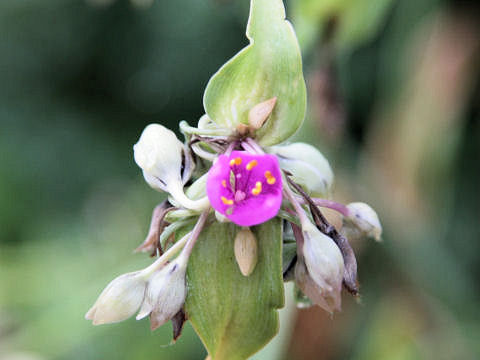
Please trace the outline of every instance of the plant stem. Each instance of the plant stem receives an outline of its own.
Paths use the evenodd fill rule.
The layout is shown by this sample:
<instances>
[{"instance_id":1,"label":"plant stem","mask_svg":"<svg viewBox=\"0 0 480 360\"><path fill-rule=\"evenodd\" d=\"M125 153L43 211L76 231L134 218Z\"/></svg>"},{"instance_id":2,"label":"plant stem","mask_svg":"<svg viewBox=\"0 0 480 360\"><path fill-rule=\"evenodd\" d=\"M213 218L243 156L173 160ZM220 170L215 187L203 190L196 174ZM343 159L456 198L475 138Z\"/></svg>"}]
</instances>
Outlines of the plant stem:
<instances>
[{"instance_id":1,"label":"plant stem","mask_svg":"<svg viewBox=\"0 0 480 360\"><path fill-rule=\"evenodd\" d=\"M343 215L343 216L348 217L351 215L350 210L344 205L340 203L331 200L319 198L311 198L311 199L315 204L315 205L326 208L329 208L338 212ZM299 202L303 204L307 204L307 201L300 197L296 196L296 198Z\"/></svg>"}]
</instances>

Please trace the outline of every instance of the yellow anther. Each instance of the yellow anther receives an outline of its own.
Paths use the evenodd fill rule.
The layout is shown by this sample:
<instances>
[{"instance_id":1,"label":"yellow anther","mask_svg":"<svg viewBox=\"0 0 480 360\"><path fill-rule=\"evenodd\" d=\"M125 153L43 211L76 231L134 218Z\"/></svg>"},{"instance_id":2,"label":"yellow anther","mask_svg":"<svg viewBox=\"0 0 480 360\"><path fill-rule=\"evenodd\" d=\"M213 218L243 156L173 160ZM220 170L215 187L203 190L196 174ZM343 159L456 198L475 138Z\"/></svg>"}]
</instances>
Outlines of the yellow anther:
<instances>
[{"instance_id":1,"label":"yellow anther","mask_svg":"<svg viewBox=\"0 0 480 360\"><path fill-rule=\"evenodd\" d=\"M267 170L264 175L265 175L266 180L267 178L267 182L270 186L271 185L275 184L276 180L276 178L272 175L270 171Z\"/></svg>"},{"instance_id":2,"label":"yellow anther","mask_svg":"<svg viewBox=\"0 0 480 360\"><path fill-rule=\"evenodd\" d=\"M236 157L236 158L230 160L230 166L239 165L242 163L242 159L240 157Z\"/></svg>"},{"instance_id":3,"label":"yellow anther","mask_svg":"<svg viewBox=\"0 0 480 360\"><path fill-rule=\"evenodd\" d=\"M221 196L221 201L226 205L233 205L234 201L230 199L228 199L223 196Z\"/></svg>"},{"instance_id":4,"label":"yellow anther","mask_svg":"<svg viewBox=\"0 0 480 360\"><path fill-rule=\"evenodd\" d=\"M260 194L262 190L262 183L258 181L257 183L256 181L255 188L252 189L251 193L256 196Z\"/></svg>"},{"instance_id":5,"label":"yellow anther","mask_svg":"<svg viewBox=\"0 0 480 360\"><path fill-rule=\"evenodd\" d=\"M254 167L258 165L258 161L256 160L251 160L246 166L246 170L250 170L249 171L253 169Z\"/></svg>"},{"instance_id":6,"label":"yellow anther","mask_svg":"<svg viewBox=\"0 0 480 360\"><path fill-rule=\"evenodd\" d=\"M227 187L226 180L222 180L222 182L221 183L224 188L226 188Z\"/></svg>"}]
</instances>

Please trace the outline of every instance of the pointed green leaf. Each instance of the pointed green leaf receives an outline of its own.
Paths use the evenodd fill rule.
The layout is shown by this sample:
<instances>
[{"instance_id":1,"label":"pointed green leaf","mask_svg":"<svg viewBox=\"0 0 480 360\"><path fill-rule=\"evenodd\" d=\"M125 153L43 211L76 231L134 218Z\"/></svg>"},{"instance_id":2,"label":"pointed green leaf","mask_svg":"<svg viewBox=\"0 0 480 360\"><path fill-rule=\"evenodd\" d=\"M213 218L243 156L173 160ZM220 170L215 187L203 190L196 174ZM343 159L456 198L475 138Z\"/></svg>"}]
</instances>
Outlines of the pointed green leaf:
<instances>
[{"instance_id":1,"label":"pointed green leaf","mask_svg":"<svg viewBox=\"0 0 480 360\"><path fill-rule=\"evenodd\" d=\"M246 34L251 43L225 64L210 80L204 93L204 106L207 114L214 122L223 127L234 130L239 123L248 124L248 113L254 105L277 96L277 102L272 114L261 129L257 133L257 139L264 146L280 143L290 137L299 127L304 119L306 104L306 89L302 69L301 55L296 36L290 23L285 20L285 9L281 0L251 0L250 14Z\"/></svg>"},{"instance_id":2,"label":"pointed green leaf","mask_svg":"<svg viewBox=\"0 0 480 360\"><path fill-rule=\"evenodd\" d=\"M246 359L265 345L278 331L278 314L276 310L284 305L284 291L282 277L282 230L281 223L277 218L264 224L251 228L258 241L258 262L253 272L247 278L241 274L234 256L234 239L239 227L232 224L216 223L205 229L198 241L191 256L187 270L188 292L186 303L186 312L194 328L202 340L213 360L239 360Z\"/></svg>"}]
</instances>

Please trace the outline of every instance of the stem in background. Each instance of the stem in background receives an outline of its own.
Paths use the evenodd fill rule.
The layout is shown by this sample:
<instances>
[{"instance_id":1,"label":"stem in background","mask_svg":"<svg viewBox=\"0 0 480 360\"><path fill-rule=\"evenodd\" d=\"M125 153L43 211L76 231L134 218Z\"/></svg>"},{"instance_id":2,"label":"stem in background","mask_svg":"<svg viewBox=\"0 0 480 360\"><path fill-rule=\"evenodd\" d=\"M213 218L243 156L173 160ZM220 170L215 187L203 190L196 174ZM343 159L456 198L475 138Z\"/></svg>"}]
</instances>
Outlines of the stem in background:
<instances>
[{"instance_id":1,"label":"stem in background","mask_svg":"<svg viewBox=\"0 0 480 360\"><path fill-rule=\"evenodd\" d=\"M257 151L246 142L244 141L243 140L241 144L244 149L245 150L250 153L255 154L257 154Z\"/></svg>"},{"instance_id":2,"label":"stem in background","mask_svg":"<svg viewBox=\"0 0 480 360\"><path fill-rule=\"evenodd\" d=\"M231 131L227 129L200 129L187 125L189 124L185 121L181 121L179 125L181 131L185 133L192 134L200 135L215 136L227 136L231 135Z\"/></svg>"},{"instance_id":3,"label":"stem in background","mask_svg":"<svg viewBox=\"0 0 480 360\"><path fill-rule=\"evenodd\" d=\"M191 147L193 152L198 156L202 158L211 162L213 162L215 159L217 155L218 154L208 152L208 151L202 149L199 144L192 144Z\"/></svg>"},{"instance_id":4,"label":"stem in background","mask_svg":"<svg viewBox=\"0 0 480 360\"><path fill-rule=\"evenodd\" d=\"M209 208L210 203L207 197L202 198L197 200L193 200L187 197L184 192L183 188L176 183L171 183L171 185L167 187L167 189L173 199L183 207L187 209L193 210L199 212Z\"/></svg>"},{"instance_id":5,"label":"stem in background","mask_svg":"<svg viewBox=\"0 0 480 360\"><path fill-rule=\"evenodd\" d=\"M159 238L160 238L159 242L161 247L165 247L164 246L168 238L174 233L181 228L192 223L194 219L188 218L190 219L176 221L165 227Z\"/></svg>"},{"instance_id":6,"label":"stem in background","mask_svg":"<svg viewBox=\"0 0 480 360\"><path fill-rule=\"evenodd\" d=\"M291 223L298 225L300 225L298 220L295 216L295 212L289 209L287 209L291 211L291 214L289 211L280 209L277 215L277 216Z\"/></svg>"},{"instance_id":7,"label":"stem in background","mask_svg":"<svg viewBox=\"0 0 480 360\"><path fill-rule=\"evenodd\" d=\"M303 259L303 249L304 239L302 231L300 227L295 224L292 223L291 225L292 229L297 245L297 254L300 259Z\"/></svg>"},{"instance_id":8,"label":"stem in background","mask_svg":"<svg viewBox=\"0 0 480 360\"><path fill-rule=\"evenodd\" d=\"M186 263L200 234L203 229L204 226L208 217L210 209L207 209L201 214L195 226L190 234L189 240L188 241L183 249L181 255L180 253L179 258L183 257Z\"/></svg>"},{"instance_id":9,"label":"stem in background","mask_svg":"<svg viewBox=\"0 0 480 360\"><path fill-rule=\"evenodd\" d=\"M191 152L190 148L189 146L184 144L184 165L182 177L182 183L185 185L190 178L193 172L195 166Z\"/></svg>"},{"instance_id":10,"label":"stem in background","mask_svg":"<svg viewBox=\"0 0 480 360\"><path fill-rule=\"evenodd\" d=\"M193 232L190 232L184 236L173 245L160 257L153 263L142 271L148 278L153 272L159 269L167 263L172 257L178 253L187 242Z\"/></svg>"},{"instance_id":11,"label":"stem in background","mask_svg":"<svg viewBox=\"0 0 480 360\"><path fill-rule=\"evenodd\" d=\"M182 219L192 217L199 214L191 210L183 209L176 209L178 210L174 210L167 214L166 219L167 221L172 222L179 220L177 219Z\"/></svg>"},{"instance_id":12,"label":"stem in background","mask_svg":"<svg viewBox=\"0 0 480 360\"><path fill-rule=\"evenodd\" d=\"M316 205L322 207L331 209L336 211L343 215L343 216L348 217L351 215L350 210L345 205L331 200L319 198L311 198L312 202ZM305 204L308 202L302 198L297 196L296 198L300 203Z\"/></svg>"},{"instance_id":13,"label":"stem in background","mask_svg":"<svg viewBox=\"0 0 480 360\"><path fill-rule=\"evenodd\" d=\"M284 180L284 184L283 191L285 195L293 206L300 220L301 224L303 224L309 222L309 221L304 209L303 209L290 188L286 182ZM284 176L284 178L289 178L285 176Z\"/></svg>"},{"instance_id":14,"label":"stem in background","mask_svg":"<svg viewBox=\"0 0 480 360\"><path fill-rule=\"evenodd\" d=\"M265 153L261 147L251 138L247 137L249 138L246 138L245 142L249 144L258 154L265 154Z\"/></svg>"},{"instance_id":15,"label":"stem in background","mask_svg":"<svg viewBox=\"0 0 480 360\"><path fill-rule=\"evenodd\" d=\"M193 249L193 247L201 232L205 224L210 209L203 212L200 216L193 230L184 236L173 245L159 258L153 263L142 271L147 278L155 271L156 271L162 267L174 256L183 248L181 253L178 258L182 257L184 258L179 260L187 261Z\"/></svg>"},{"instance_id":16,"label":"stem in background","mask_svg":"<svg viewBox=\"0 0 480 360\"><path fill-rule=\"evenodd\" d=\"M237 145L237 141L234 141L230 143L226 150L224 154L227 156L229 156L236 146Z\"/></svg>"},{"instance_id":17,"label":"stem in background","mask_svg":"<svg viewBox=\"0 0 480 360\"><path fill-rule=\"evenodd\" d=\"M161 233L165 225L164 219L167 213L175 209L167 201L163 201L163 202L155 207L153 211L149 230L148 234L144 242L134 250L135 252L144 251L150 251L156 248L158 249L161 255L163 252L161 246L158 246L158 240Z\"/></svg>"}]
</instances>

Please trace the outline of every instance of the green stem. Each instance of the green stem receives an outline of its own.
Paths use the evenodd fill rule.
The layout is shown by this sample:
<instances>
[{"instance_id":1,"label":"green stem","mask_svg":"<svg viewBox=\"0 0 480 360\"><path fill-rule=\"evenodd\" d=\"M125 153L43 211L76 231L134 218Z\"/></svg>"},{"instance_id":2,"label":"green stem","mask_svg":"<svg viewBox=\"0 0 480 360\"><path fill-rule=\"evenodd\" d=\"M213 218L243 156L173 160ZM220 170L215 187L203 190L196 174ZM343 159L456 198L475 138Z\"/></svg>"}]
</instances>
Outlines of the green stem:
<instances>
[{"instance_id":1,"label":"green stem","mask_svg":"<svg viewBox=\"0 0 480 360\"><path fill-rule=\"evenodd\" d=\"M227 136L231 135L231 131L227 129L217 128L219 129L201 129L190 126L188 124L186 121L181 121L179 125L181 131L188 134L204 135L213 136Z\"/></svg>"},{"instance_id":2,"label":"green stem","mask_svg":"<svg viewBox=\"0 0 480 360\"><path fill-rule=\"evenodd\" d=\"M185 220L179 220L175 222L174 222L166 227L165 228L160 236L160 243L162 247L163 248L164 248L166 240L170 237L171 234L183 227L193 222L193 219L187 219Z\"/></svg>"}]
</instances>

